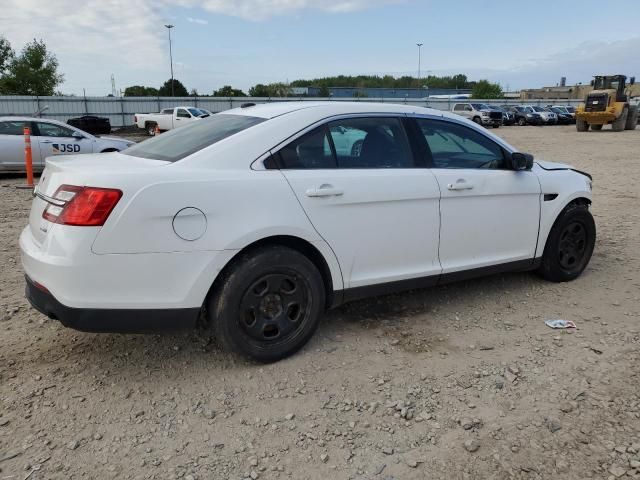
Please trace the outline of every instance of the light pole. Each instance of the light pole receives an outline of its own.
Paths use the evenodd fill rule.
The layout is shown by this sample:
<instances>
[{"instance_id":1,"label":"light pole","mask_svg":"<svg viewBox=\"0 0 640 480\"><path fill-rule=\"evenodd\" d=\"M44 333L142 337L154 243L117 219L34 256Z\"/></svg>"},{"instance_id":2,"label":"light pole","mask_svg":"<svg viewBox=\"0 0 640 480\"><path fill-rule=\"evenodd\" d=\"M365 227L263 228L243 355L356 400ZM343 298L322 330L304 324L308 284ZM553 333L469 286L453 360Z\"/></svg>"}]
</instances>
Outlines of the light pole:
<instances>
[{"instance_id":1,"label":"light pole","mask_svg":"<svg viewBox=\"0 0 640 480\"><path fill-rule=\"evenodd\" d=\"M170 57L171 79L171 95L173 98L174 94L174 77L173 73L172 52L171 31L171 29L175 27L173 26L175 25L167 24L163 25L168 29L169 39Z\"/></svg>"},{"instance_id":2,"label":"light pole","mask_svg":"<svg viewBox=\"0 0 640 480\"><path fill-rule=\"evenodd\" d=\"M420 80L421 72L421 48L423 45L423 43L417 43L418 51L418 80Z\"/></svg>"}]
</instances>

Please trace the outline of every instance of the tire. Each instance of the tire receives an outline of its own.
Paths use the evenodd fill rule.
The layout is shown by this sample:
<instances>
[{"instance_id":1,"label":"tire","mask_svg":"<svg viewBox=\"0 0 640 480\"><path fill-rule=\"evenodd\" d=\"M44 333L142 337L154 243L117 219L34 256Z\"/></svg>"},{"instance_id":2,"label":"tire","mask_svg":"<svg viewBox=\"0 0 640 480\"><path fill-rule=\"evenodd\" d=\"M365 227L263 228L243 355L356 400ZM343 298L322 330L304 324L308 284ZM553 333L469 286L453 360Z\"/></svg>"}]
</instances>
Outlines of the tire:
<instances>
[{"instance_id":1,"label":"tire","mask_svg":"<svg viewBox=\"0 0 640 480\"><path fill-rule=\"evenodd\" d=\"M625 128L629 111L627 108L624 108L622 113L619 118L612 122L612 130L618 132L623 131Z\"/></svg>"},{"instance_id":2,"label":"tire","mask_svg":"<svg viewBox=\"0 0 640 480\"><path fill-rule=\"evenodd\" d=\"M557 218L548 236L543 255L541 264L537 272L545 279L555 282L564 282L573 280L581 274L588 264L594 250L596 235L596 228L594 220L587 206L574 204L567 207Z\"/></svg>"},{"instance_id":3,"label":"tire","mask_svg":"<svg viewBox=\"0 0 640 480\"><path fill-rule=\"evenodd\" d=\"M520 117L517 122L519 126L525 126L527 124L526 119L527 118L521 117Z\"/></svg>"},{"instance_id":4,"label":"tire","mask_svg":"<svg viewBox=\"0 0 640 480\"><path fill-rule=\"evenodd\" d=\"M638 122L638 115L639 113L638 108L640 107L634 106L629 106L627 120L625 126L625 130L635 130L636 127Z\"/></svg>"},{"instance_id":5,"label":"tire","mask_svg":"<svg viewBox=\"0 0 640 480\"><path fill-rule=\"evenodd\" d=\"M213 334L224 351L234 351L257 361L266 363L277 361L294 353L306 344L317 328L325 306L326 294L322 276L313 263L300 252L283 246L269 246L248 253L239 258L224 276L220 285L210 297L207 310Z\"/></svg>"},{"instance_id":6,"label":"tire","mask_svg":"<svg viewBox=\"0 0 640 480\"><path fill-rule=\"evenodd\" d=\"M591 124L590 126L592 131L598 131L602 130L603 126L604 125L598 124Z\"/></svg>"},{"instance_id":7,"label":"tire","mask_svg":"<svg viewBox=\"0 0 640 480\"><path fill-rule=\"evenodd\" d=\"M480 117L473 117L472 121L477 124L480 125L482 125L482 121Z\"/></svg>"},{"instance_id":8,"label":"tire","mask_svg":"<svg viewBox=\"0 0 640 480\"><path fill-rule=\"evenodd\" d=\"M499 124L494 124L494 128L500 128L501 125Z\"/></svg>"},{"instance_id":9,"label":"tire","mask_svg":"<svg viewBox=\"0 0 640 480\"><path fill-rule=\"evenodd\" d=\"M576 130L579 132L584 132L588 131L589 127L589 124L584 120L579 118L577 119L576 120Z\"/></svg>"},{"instance_id":10,"label":"tire","mask_svg":"<svg viewBox=\"0 0 640 480\"><path fill-rule=\"evenodd\" d=\"M351 156L355 157L359 157L360 155L363 143L363 140L358 140L352 145L351 152Z\"/></svg>"},{"instance_id":11,"label":"tire","mask_svg":"<svg viewBox=\"0 0 640 480\"><path fill-rule=\"evenodd\" d=\"M156 134L155 128L156 130L156 124L152 123L148 123L145 127L148 135L154 137Z\"/></svg>"},{"instance_id":12,"label":"tire","mask_svg":"<svg viewBox=\"0 0 640 480\"><path fill-rule=\"evenodd\" d=\"M103 150L99 153L117 152L119 151L118 149L114 148L108 148Z\"/></svg>"}]
</instances>

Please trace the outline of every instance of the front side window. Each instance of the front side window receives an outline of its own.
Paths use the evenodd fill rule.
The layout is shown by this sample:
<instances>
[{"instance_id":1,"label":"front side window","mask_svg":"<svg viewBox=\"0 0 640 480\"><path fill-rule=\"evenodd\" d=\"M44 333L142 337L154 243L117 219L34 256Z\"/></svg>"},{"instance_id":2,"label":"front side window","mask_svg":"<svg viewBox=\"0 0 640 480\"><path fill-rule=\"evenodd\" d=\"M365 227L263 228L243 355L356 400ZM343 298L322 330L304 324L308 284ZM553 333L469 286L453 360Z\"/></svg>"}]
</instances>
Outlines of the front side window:
<instances>
[{"instance_id":1,"label":"front side window","mask_svg":"<svg viewBox=\"0 0 640 480\"><path fill-rule=\"evenodd\" d=\"M25 126L30 126L29 122L21 121L4 121L0 123L0 135L23 135Z\"/></svg>"},{"instance_id":2,"label":"front side window","mask_svg":"<svg viewBox=\"0 0 640 480\"><path fill-rule=\"evenodd\" d=\"M201 120L197 122L191 122L180 128L174 129L128 148L120 153L137 157L174 162L186 157L215 143L260 123L267 119L241 115L218 114Z\"/></svg>"},{"instance_id":3,"label":"front side window","mask_svg":"<svg viewBox=\"0 0 640 480\"><path fill-rule=\"evenodd\" d=\"M464 105L462 104L456 104L454 108L454 111L463 111L464 109Z\"/></svg>"},{"instance_id":4,"label":"front side window","mask_svg":"<svg viewBox=\"0 0 640 480\"><path fill-rule=\"evenodd\" d=\"M468 127L451 122L425 119L417 119L418 124L431 152L433 165L434 168L473 168L498 169L507 168L502 148L490 139L478 132Z\"/></svg>"},{"instance_id":5,"label":"front side window","mask_svg":"<svg viewBox=\"0 0 640 480\"><path fill-rule=\"evenodd\" d=\"M39 132L39 136L60 137L72 137L74 132L74 131L68 128L54 124L43 122L36 122L36 126Z\"/></svg>"}]
</instances>

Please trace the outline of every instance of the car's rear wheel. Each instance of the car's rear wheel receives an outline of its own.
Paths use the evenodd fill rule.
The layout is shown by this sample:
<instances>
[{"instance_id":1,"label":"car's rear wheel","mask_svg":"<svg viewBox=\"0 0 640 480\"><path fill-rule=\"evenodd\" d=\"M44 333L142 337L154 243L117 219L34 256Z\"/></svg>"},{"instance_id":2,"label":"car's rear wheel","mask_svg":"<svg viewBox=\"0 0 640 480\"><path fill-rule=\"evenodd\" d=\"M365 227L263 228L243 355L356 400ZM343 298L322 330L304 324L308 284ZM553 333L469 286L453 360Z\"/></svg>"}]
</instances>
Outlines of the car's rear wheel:
<instances>
[{"instance_id":1,"label":"car's rear wheel","mask_svg":"<svg viewBox=\"0 0 640 480\"><path fill-rule=\"evenodd\" d=\"M567 207L556 220L547 239L541 265L538 270L539 274L547 280L558 282L570 281L578 277L585 269L592 255L596 237L596 229L594 220L587 206L574 204Z\"/></svg>"},{"instance_id":2,"label":"car's rear wheel","mask_svg":"<svg viewBox=\"0 0 640 480\"><path fill-rule=\"evenodd\" d=\"M148 123L146 126L146 130L148 135L151 136L155 136L156 134L156 126L158 126L154 123Z\"/></svg>"},{"instance_id":3,"label":"car's rear wheel","mask_svg":"<svg viewBox=\"0 0 640 480\"><path fill-rule=\"evenodd\" d=\"M625 130L635 130L638 122L639 106L629 106L628 110L628 114L625 126Z\"/></svg>"},{"instance_id":4,"label":"car's rear wheel","mask_svg":"<svg viewBox=\"0 0 640 480\"><path fill-rule=\"evenodd\" d=\"M627 108L624 108L620 116L620 117L612 122L612 130L618 132L623 131L625 128L629 111L628 110Z\"/></svg>"},{"instance_id":5,"label":"car's rear wheel","mask_svg":"<svg viewBox=\"0 0 640 480\"><path fill-rule=\"evenodd\" d=\"M213 333L222 348L240 353L260 362L272 362L291 355L305 345L316 330L325 305L325 290L322 276L316 267L307 257L295 250L281 246L271 246L256 250L243 256L235 262L221 280L219 287L213 292L208 307Z\"/></svg>"}]
</instances>

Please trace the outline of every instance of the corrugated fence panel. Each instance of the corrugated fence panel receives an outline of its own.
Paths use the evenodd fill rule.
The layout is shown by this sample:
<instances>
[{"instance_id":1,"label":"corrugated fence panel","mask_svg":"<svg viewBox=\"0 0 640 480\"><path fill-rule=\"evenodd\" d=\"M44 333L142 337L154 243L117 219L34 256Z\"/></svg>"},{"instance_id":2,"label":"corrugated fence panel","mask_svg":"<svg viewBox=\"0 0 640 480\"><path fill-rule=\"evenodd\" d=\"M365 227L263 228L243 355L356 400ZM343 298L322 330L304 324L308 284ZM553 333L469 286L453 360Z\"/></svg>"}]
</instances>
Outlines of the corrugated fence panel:
<instances>
[{"instance_id":1,"label":"corrugated fence panel","mask_svg":"<svg viewBox=\"0 0 640 480\"><path fill-rule=\"evenodd\" d=\"M410 99L388 98L318 98L314 97L264 98L238 97L227 98L219 97L88 97L62 96L43 97L27 96L0 96L0 116L32 116L41 109L45 109L40 116L44 118L51 118L65 122L70 118L89 114L107 117L114 128L134 124L133 118L136 113L157 112L162 109L178 106L193 106L203 108L215 113L238 107L247 102L260 103L291 101L353 101L391 103L428 107L441 110L450 110L455 103L471 101L467 99ZM530 104L543 106L552 104L565 105L578 105L582 100L522 100L518 99L488 100L474 100L475 103L499 104Z\"/></svg>"}]
</instances>

